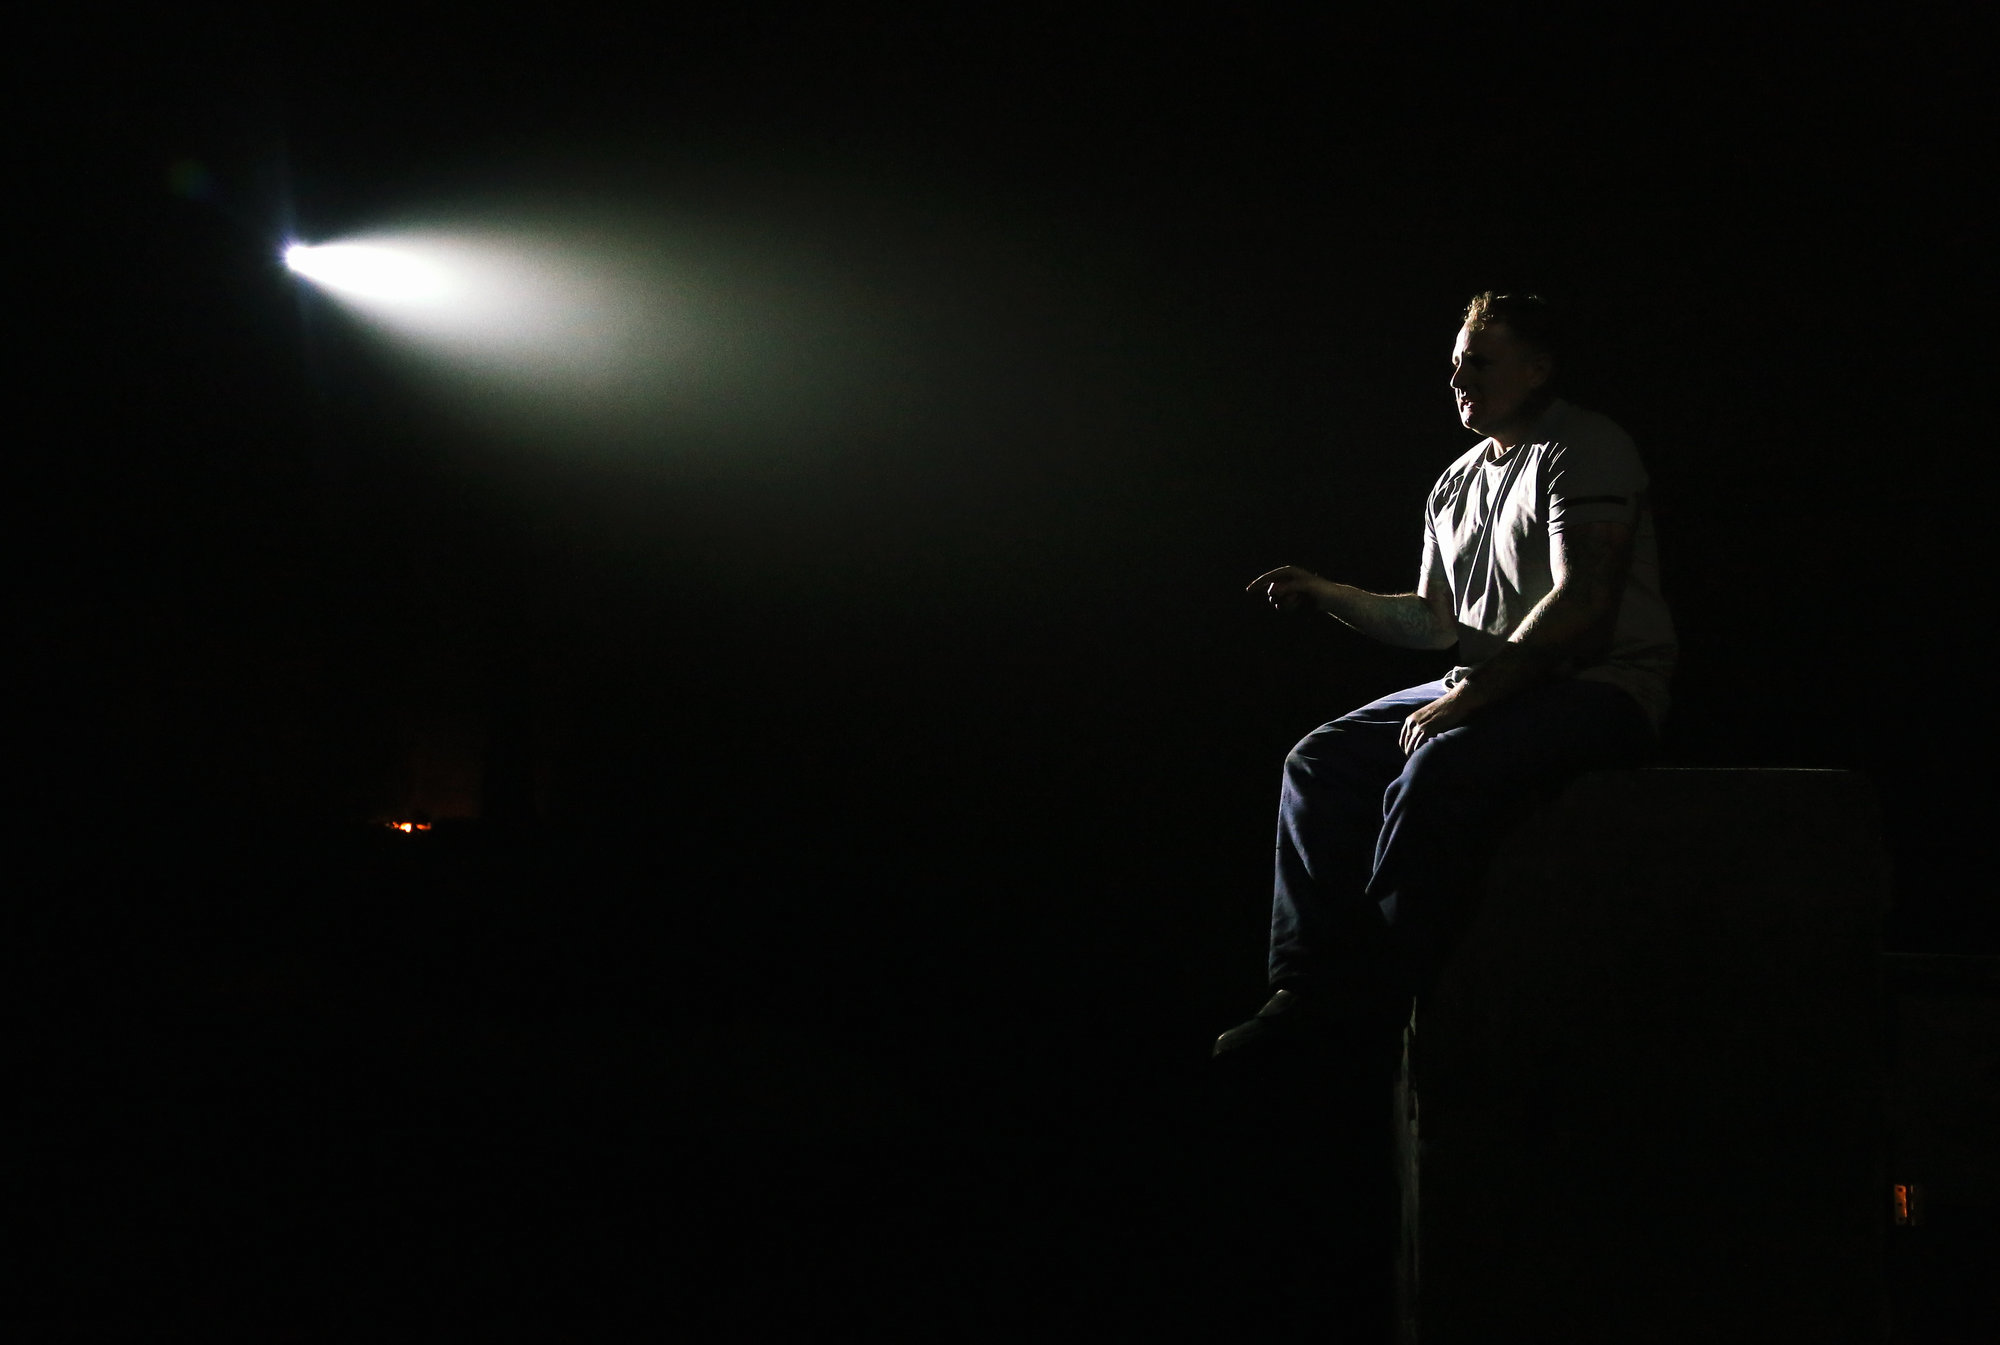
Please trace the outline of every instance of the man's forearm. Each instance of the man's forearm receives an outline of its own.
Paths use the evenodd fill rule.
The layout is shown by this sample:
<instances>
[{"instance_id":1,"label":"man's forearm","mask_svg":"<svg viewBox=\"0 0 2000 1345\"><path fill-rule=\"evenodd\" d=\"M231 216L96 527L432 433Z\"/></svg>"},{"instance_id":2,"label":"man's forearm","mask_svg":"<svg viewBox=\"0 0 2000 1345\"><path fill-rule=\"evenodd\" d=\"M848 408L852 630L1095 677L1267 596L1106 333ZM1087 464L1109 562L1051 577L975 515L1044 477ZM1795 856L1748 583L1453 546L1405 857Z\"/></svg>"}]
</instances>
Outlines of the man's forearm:
<instances>
[{"instance_id":1,"label":"man's forearm","mask_svg":"<svg viewBox=\"0 0 2000 1345\"><path fill-rule=\"evenodd\" d=\"M1559 589L1546 596L1520 624L1503 648L1468 673L1467 680L1487 700L1501 699L1551 678L1563 676L1601 649L1607 633L1603 602Z\"/></svg>"},{"instance_id":2,"label":"man's forearm","mask_svg":"<svg viewBox=\"0 0 2000 1345\"><path fill-rule=\"evenodd\" d=\"M1378 595L1344 584L1328 582L1315 593L1320 608L1351 627L1382 642L1404 648L1437 650L1447 648L1456 642L1456 631L1441 622L1432 606L1416 593Z\"/></svg>"}]
</instances>

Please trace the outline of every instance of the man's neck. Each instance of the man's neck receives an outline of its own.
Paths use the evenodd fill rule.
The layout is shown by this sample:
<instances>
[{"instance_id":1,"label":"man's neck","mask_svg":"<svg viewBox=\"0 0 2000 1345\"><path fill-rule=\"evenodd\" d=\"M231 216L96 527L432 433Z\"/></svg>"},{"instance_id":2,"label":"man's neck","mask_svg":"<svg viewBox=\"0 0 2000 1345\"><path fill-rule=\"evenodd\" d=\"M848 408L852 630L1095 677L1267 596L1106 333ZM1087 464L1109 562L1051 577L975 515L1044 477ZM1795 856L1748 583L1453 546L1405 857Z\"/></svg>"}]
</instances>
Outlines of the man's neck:
<instances>
[{"instance_id":1,"label":"man's neck","mask_svg":"<svg viewBox=\"0 0 2000 1345\"><path fill-rule=\"evenodd\" d=\"M1485 457L1488 462L1497 462L1505 458L1519 444L1529 439L1554 402L1554 397L1546 397L1527 405L1505 425L1488 432L1490 444Z\"/></svg>"}]
</instances>

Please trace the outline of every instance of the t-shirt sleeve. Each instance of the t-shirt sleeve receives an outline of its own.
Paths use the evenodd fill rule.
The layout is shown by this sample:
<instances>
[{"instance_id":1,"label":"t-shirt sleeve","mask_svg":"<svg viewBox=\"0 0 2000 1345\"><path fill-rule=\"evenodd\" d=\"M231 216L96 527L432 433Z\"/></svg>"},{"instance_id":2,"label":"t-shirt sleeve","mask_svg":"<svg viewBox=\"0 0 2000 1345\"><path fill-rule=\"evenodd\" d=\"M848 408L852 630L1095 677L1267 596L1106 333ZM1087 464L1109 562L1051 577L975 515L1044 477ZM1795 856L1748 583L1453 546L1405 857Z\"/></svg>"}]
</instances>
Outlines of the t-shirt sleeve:
<instances>
[{"instance_id":1,"label":"t-shirt sleeve","mask_svg":"<svg viewBox=\"0 0 2000 1345\"><path fill-rule=\"evenodd\" d=\"M1549 533L1559 533L1568 522L1616 522L1632 520L1649 480L1634 443L1621 433L1592 436L1558 444L1546 459Z\"/></svg>"},{"instance_id":2,"label":"t-shirt sleeve","mask_svg":"<svg viewBox=\"0 0 2000 1345\"><path fill-rule=\"evenodd\" d=\"M1432 507L1427 505L1424 515L1423 553L1420 562L1417 592L1423 594L1426 584L1434 581L1450 589L1452 584L1452 572L1444 557L1436 532L1435 515ZM1454 609L1456 604L1454 592Z\"/></svg>"}]
</instances>

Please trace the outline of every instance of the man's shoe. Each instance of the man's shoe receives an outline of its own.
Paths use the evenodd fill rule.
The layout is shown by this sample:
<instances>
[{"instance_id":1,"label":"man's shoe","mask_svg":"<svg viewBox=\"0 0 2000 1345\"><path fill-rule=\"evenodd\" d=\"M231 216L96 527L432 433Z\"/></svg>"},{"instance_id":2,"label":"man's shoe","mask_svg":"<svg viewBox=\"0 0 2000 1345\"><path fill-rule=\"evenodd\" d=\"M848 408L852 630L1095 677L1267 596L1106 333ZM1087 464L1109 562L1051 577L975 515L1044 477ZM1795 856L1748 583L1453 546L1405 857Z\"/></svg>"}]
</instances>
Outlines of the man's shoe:
<instances>
[{"instance_id":1,"label":"man's shoe","mask_svg":"<svg viewBox=\"0 0 2000 1345\"><path fill-rule=\"evenodd\" d=\"M1277 989L1253 1018L1218 1035L1212 1051L1212 1058L1218 1059L1247 1052L1257 1054L1283 1045L1294 1044L1311 1035L1320 1015L1314 1012L1307 998L1291 989Z\"/></svg>"}]
</instances>

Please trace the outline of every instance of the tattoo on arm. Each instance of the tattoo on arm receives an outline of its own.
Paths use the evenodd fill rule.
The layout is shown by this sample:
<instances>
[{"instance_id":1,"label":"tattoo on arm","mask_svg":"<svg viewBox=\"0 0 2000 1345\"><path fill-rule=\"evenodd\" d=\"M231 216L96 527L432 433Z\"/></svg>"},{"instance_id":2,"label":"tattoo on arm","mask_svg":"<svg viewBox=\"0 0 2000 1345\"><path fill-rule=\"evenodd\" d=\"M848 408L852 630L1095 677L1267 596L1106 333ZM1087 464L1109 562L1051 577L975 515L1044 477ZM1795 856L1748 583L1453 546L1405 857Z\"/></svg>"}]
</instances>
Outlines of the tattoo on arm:
<instances>
[{"instance_id":1,"label":"tattoo on arm","mask_svg":"<svg viewBox=\"0 0 2000 1345\"><path fill-rule=\"evenodd\" d=\"M1571 525L1554 541L1556 590L1583 609L1596 613L1600 623L1614 619L1629 570L1634 540L1634 528L1627 523L1601 522Z\"/></svg>"},{"instance_id":2,"label":"tattoo on arm","mask_svg":"<svg viewBox=\"0 0 2000 1345\"><path fill-rule=\"evenodd\" d=\"M1591 662L1608 647L1630 560L1633 529L1622 523L1573 524L1553 541L1552 564L1557 584L1516 628L1507 646L1478 669L1473 678L1490 692L1505 696L1565 667Z\"/></svg>"},{"instance_id":3,"label":"tattoo on arm","mask_svg":"<svg viewBox=\"0 0 2000 1345\"><path fill-rule=\"evenodd\" d=\"M1444 649L1456 641L1455 627L1441 627L1434 609L1428 601L1414 593L1379 595L1345 585L1334 585L1328 592L1326 610L1337 619L1371 637L1398 647L1421 649Z\"/></svg>"},{"instance_id":4,"label":"tattoo on arm","mask_svg":"<svg viewBox=\"0 0 2000 1345\"><path fill-rule=\"evenodd\" d=\"M1417 594L1411 593L1393 598L1386 616L1399 638L1394 642L1412 648L1435 647L1442 633L1439 629L1435 612L1427 601Z\"/></svg>"}]
</instances>

